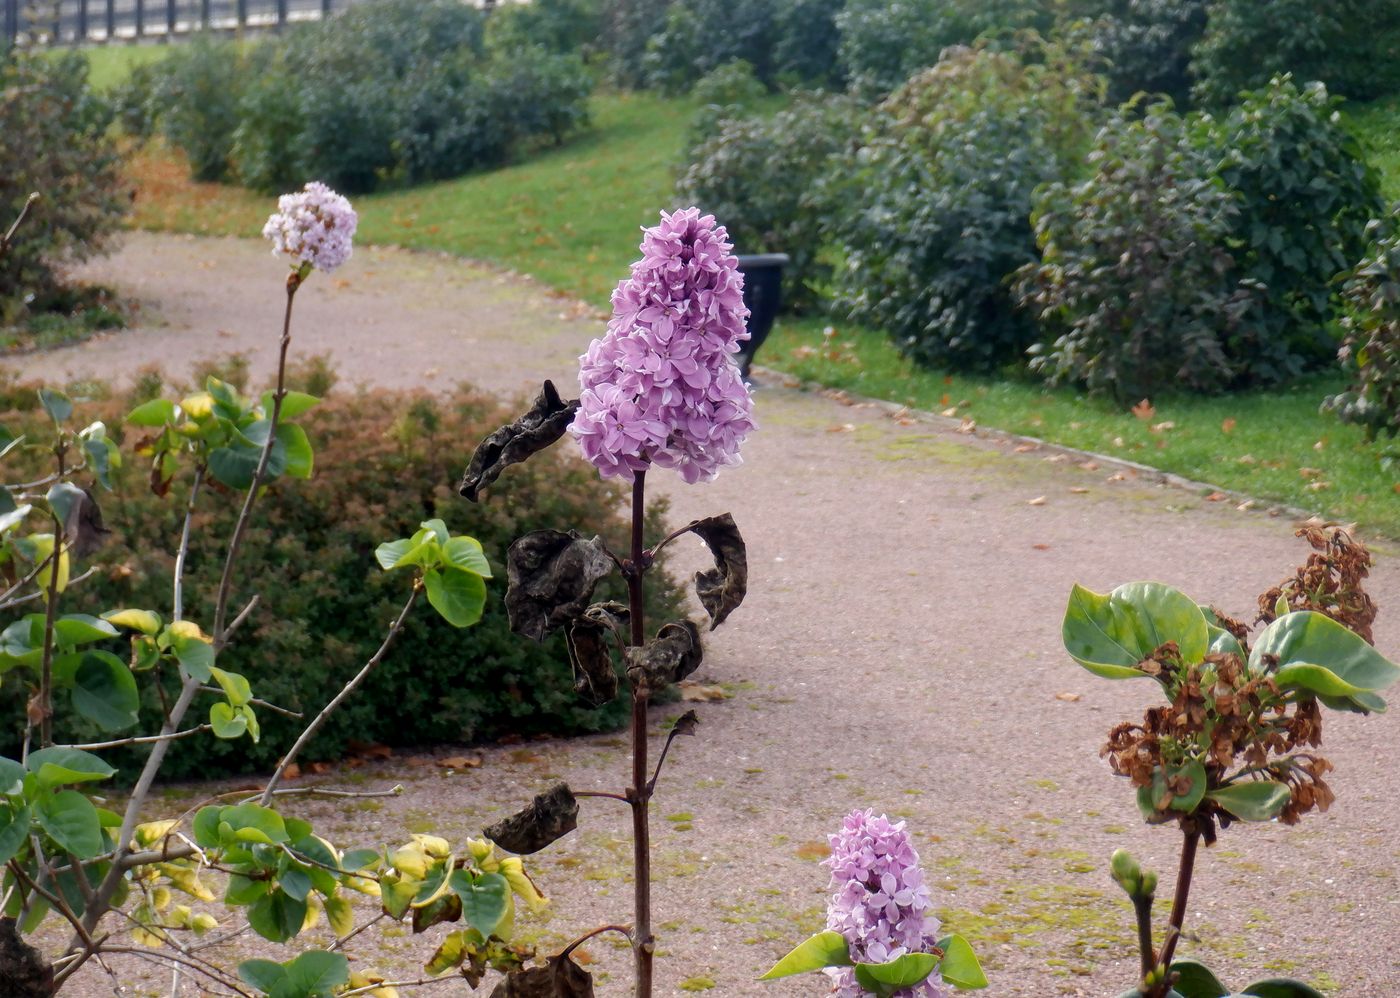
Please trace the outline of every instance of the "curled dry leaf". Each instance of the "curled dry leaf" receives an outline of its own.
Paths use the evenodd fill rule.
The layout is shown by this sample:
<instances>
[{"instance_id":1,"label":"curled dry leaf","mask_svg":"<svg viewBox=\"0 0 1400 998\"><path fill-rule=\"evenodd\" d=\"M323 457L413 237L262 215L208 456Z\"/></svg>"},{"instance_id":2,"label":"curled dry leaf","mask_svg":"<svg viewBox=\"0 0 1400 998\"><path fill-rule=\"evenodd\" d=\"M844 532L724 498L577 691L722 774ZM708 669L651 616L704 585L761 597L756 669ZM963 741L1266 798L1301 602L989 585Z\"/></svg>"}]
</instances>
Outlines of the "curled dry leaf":
<instances>
[{"instance_id":1,"label":"curled dry leaf","mask_svg":"<svg viewBox=\"0 0 1400 998\"><path fill-rule=\"evenodd\" d=\"M697 596L711 619L711 631L720 625L745 598L747 582L747 566L746 547L731 514L725 514L696 521L688 528L706 542L716 561L716 569L696 573L695 579Z\"/></svg>"},{"instance_id":2,"label":"curled dry leaf","mask_svg":"<svg viewBox=\"0 0 1400 998\"><path fill-rule=\"evenodd\" d=\"M563 400L551 381L545 381L531 408L514 422L495 430L477 448L459 486L459 493L474 503L478 500L480 490L495 481L508 465L522 462L560 439L573 419L580 402Z\"/></svg>"},{"instance_id":3,"label":"curled dry leaf","mask_svg":"<svg viewBox=\"0 0 1400 998\"><path fill-rule=\"evenodd\" d=\"M654 639L639 647L629 647L626 652L628 677L640 695L648 695L680 681L696 671L704 658L698 627L690 620L668 622L662 626Z\"/></svg>"},{"instance_id":4,"label":"curled dry leaf","mask_svg":"<svg viewBox=\"0 0 1400 998\"><path fill-rule=\"evenodd\" d=\"M625 642L630 624L630 611L625 605L613 602L593 604L579 617L572 622L566 633L569 656L575 679L575 692L587 703L596 707L610 702L617 694L619 685L608 642L610 633L621 642Z\"/></svg>"},{"instance_id":5,"label":"curled dry leaf","mask_svg":"<svg viewBox=\"0 0 1400 998\"><path fill-rule=\"evenodd\" d=\"M574 531L539 530L521 537L512 544L507 553L507 589L505 600L511 631L538 640L582 615L598 582L610 572L614 565L599 536L585 541Z\"/></svg>"},{"instance_id":6,"label":"curled dry leaf","mask_svg":"<svg viewBox=\"0 0 1400 998\"><path fill-rule=\"evenodd\" d=\"M594 990L591 975L566 956L549 957L545 966L512 971L492 992L491 998L593 998Z\"/></svg>"},{"instance_id":7,"label":"curled dry leaf","mask_svg":"<svg viewBox=\"0 0 1400 998\"><path fill-rule=\"evenodd\" d=\"M105 525L100 508L91 491L70 485L67 490L70 500L63 506L64 546L74 557L85 558L101 547L110 531Z\"/></svg>"},{"instance_id":8,"label":"curled dry leaf","mask_svg":"<svg viewBox=\"0 0 1400 998\"><path fill-rule=\"evenodd\" d=\"M577 828L578 802L568 785L561 783L534 798L530 805L513 815L484 829L484 835L501 848L518 855L528 855L539 851Z\"/></svg>"}]
</instances>

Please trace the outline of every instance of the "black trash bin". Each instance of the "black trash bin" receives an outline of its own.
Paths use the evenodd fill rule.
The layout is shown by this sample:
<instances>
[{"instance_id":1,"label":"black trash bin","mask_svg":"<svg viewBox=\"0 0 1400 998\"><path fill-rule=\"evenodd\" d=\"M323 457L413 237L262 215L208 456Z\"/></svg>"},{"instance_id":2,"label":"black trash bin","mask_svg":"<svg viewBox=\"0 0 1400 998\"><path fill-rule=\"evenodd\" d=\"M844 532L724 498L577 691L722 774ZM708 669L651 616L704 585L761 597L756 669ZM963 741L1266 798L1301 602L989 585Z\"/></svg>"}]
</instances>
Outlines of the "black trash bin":
<instances>
[{"instance_id":1,"label":"black trash bin","mask_svg":"<svg viewBox=\"0 0 1400 998\"><path fill-rule=\"evenodd\" d=\"M737 255L738 267L744 276L743 300L750 313L747 325L750 337L742 346L738 359L741 374L747 379L754 356L768 335L781 305L781 280L784 267L791 261L788 255L780 253Z\"/></svg>"}]
</instances>

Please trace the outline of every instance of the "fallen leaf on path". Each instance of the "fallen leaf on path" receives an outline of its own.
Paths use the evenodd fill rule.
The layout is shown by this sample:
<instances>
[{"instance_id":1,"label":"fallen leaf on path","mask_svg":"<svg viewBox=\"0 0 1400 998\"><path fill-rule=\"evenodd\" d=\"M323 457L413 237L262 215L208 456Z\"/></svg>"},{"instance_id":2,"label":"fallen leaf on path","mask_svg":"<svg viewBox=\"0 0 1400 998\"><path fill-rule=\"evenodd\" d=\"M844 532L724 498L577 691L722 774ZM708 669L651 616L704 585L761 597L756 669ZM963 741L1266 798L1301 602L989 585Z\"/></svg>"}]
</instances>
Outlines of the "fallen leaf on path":
<instances>
[{"instance_id":1,"label":"fallen leaf on path","mask_svg":"<svg viewBox=\"0 0 1400 998\"><path fill-rule=\"evenodd\" d=\"M1150 421L1156 414L1155 407L1151 404L1149 400L1144 398L1137 404L1132 407L1131 411L1135 417L1145 422Z\"/></svg>"},{"instance_id":2,"label":"fallen leaf on path","mask_svg":"<svg viewBox=\"0 0 1400 998\"><path fill-rule=\"evenodd\" d=\"M1319 477L1323 474L1322 470L1309 467L1300 467L1299 472L1300 476L1307 479L1314 479Z\"/></svg>"},{"instance_id":3,"label":"fallen leaf on path","mask_svg":"<svg viewBox=\"0 0 1400 998\"><path fill-rule=\"evenodd\" d=\"M1069 460L1067 455L1063 454L1053 454L1042 459L1048 463L1063 463Z\"/></svg>"},{"instance_id":4,"label":"fallen leaf on path","mask_svg":"<svg viewBox=\"0 0 1400 998\"><path fill-rule=\"evenodd\" d=\"M1083 487L1074 487L1070 489L1072 494L1085 494L1089 493L1090 489Z\"/></svg>"},{"instance_id":5,"label":"fallen leaf on path","mask_svg":"<svg viewBox=\"0 0 1400 998\"><path fill-rule=\"evenodd\" d=\"M678 684L681 694L681 700L689 702L710 702L726 700L730 698L729 694L722 686L715 684L702 684L689 680L685 680Z\"/></svg>"},{"instance_id":6,"label":"fallen leaf on path","mask_svg":"<svg viewBox=\"0 0 1400 998\"><path fill-rule=\"evenodd\" d=\"M943 417L954 418L957 416L957 411L956 407L953 407L942 410L941 414Z\"/></svg>"},{"instance_id":7,"label":"fallen leaf on path","mask_svg":"<svg viewBox=\"0 0 1400 998\"><path fill-rule=\"evenodd\" d=\"M457 755L447 757L437 760L437 765L442 768L451 769L464 769L479 768L482 764L483 760L481 756L471 756Z\"/></svg>"},{"instance_id":8,"label":"fallen leaf on path","mask_svg":"<svg viewBox=\"0 0 1400 998\"><path fill-rule=\"evenodd\" d=\"M1043 543L1036 543L1032 545L1033 549L1040 551L1046 551L1051 550L1051 545Z\"/></svg>"},{"instance_id":9,"label":"fallen leaf on path","mask_svg":"<svg viewBox=\"0 0 1400 998\"><path fill-rule=\"evenodd\" d=\"M1251 499L1248 499L1236 506L1236 509L1240 511L1247 511L1253 509L1256 504L1255 500Z\"/></svg>"},{"instance_id":10,"label":"fallen leaf on path","mask_svg":"<svg viewBox=\"0 0 1400 998\"><path fill-rule=\"evenodd\" d=\"M826 842L813 842L802 843L793 851L799 859L814 860L823 860L829 857L831 853L831 847Z\"/></svg>"},{"instance_id":11,"label":"fallen leaf on path","mask_svg":"<svg viewBox=\"0 0 1400 998\"><path fill-rule=\"evenodd\" d=\"M1060 692L1055 695L1055 699L1065 702L1077 702L1082 699L1082 695L1077 693L1067 692Z\"/></svg>"},{"instance_id":12,"label":"fallen leaf on path","mask_svg":"<svg viewBox=\"0 0 1400 998\"><path fill-rule=\"evenodd\" d=\"M1037 445L1031 444L1023 444L1014 448L1014 453L1026 453L1035 451L1039 449Z\"/></svg>"},{"instance_id":13,"label":"fallen leaf on path","mask_svg":"<svg viewBox=\"0 0 1400 998\"><path fill-rule=\"evenodd\" d=\"M855 428L854 424L847 423L847 424L834 425L827 428L827 433L834 433L853 432Z\"/></svg>"},{"instance_id":14,"label":"fallen leaf on path","mask_svg":"<svg viewBox=\"0 0 1400 998\"><path fill-rule=\"evenodd\" d=\"M1221 425L1222 432L1227 434L1232 433L1238 422L1233 418L1226 418Z\"/></svg>"},{"instance_id":15,"label":"fallen leaf on path","mask_svg":"<svg viewBox=\"0 0 1400 998\"><path fill-rule=\"evenodd\" d=\"M354 740L350 740L347 746L351 754L368 758L379 759L388 759L393 757L393 750L389 746L378 743L365 743Z\"/></svg>"},{"instance_id":16,"label":"fallen leaf on path","mask_svg":"<svg viewBox=\"0 0 1400 998\"><path fill-rule=\"evenodd\" d=\"M1117 472L1107 478L1106 481L1111 482L1115 482L1126 481L1128 477L1124 472Z\"/></svg>"},{"instance_id":17,"label":"fallen leaf on path","mask_svg":"<svg viewBox=\"0 0 1400 998\"><path fill-rule=\"evenodd\" d=\"M1034 498L1027 501L1027 505L1034 506L1041 506L1046 505L1048 501L1045 496L1040 496L1035 498Z\"/></svg>"},{"instance_id":18,"label":"fallen leaf on path","mask_svg":"<svg viewBox=\"0 0 1400 998\"><path fill-rule=\"evenodd\" d=\"M1224 492L1215 491L1206 496L1206 500L1210 502L1219 502L1229 498Z\"/></svg>"},{"instance_id":19,"label":"fallen leaf on path","mask_svg":"<svg viewBox=\"0 0 1400 998\"><path fill-rule=\"evenodd\" d=\"M950 405L950 396L945 392L941 397L939 405L946 407Z\"/></svg>"},{"instance_id":20,"label":"fallen leaf on path","mask_svg":"<svg viewBox=\"0 0 1400 998\"><path fill-rule=\"evenodd\" d=\"M1099 470L1100 466L1097 462L1090 460L1077 465L1080 469L1089 472L1093 472Z\"/></svg>"},{"instance_id":21,"label":"fallen leaf on path","mask_svg":"<svg viewBox=\"0 0 1400 998\"><path fill-rule=\"evenodd\" d=\"M285 769L283 773L283 779L288 780L294 780L298 778L302 775L302 769L297 763L291 763Z\"/></svg>"},{"instance_id":22,"label":"fallen leaf on path","mask_svg":"<svg viewBox=\"0 0 1400 998\"><path fill-rule=\"evenodd\" d=\"M974 419L964 418L956 431L961 434L970 434L975 432L977 424Z\"/></svg>"}]
</instances>

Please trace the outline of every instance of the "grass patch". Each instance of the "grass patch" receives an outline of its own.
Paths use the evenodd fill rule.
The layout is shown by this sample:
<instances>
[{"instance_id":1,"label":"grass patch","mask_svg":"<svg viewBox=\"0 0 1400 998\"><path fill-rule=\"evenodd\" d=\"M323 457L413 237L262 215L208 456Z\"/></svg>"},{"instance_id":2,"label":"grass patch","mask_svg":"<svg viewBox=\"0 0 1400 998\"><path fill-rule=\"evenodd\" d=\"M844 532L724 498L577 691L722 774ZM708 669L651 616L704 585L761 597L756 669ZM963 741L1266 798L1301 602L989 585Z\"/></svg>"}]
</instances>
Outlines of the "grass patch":
<instances>
[{"instance_id":1,"label":"grass patch","mask_svg":"<svg viewBox=\"0 0 1400 998\"><path fill-rule=\"evenodd\" d=\"M1363 528L1400 539L1400 492L1395 467L1382 467L1382 445L1366 443L1360 429L1318 412L1319 400L1343 386L1340 374L1317 377L1280 389L1214 397L1187 396L1153 399L1154 414L1146 421L1118 408L1111 401L1018 379L956 375L918 367L902 357L885 335L842 325L834 336L824 336L822 320L781 320L759 355L759 362L806 380L923 409L950 413L992 427L1141 463L1266 500L1314 511L1329 518L1357 520Z\"/></svg>"},{"instance_id":2,"label":"grass patch","mask_svg":"<svg viewBox=\"0 0 1400 998\"><path fill-rule=\"evenodd\" d=\"M1383 193L1389 200L1400 200L1400 94L1367 103L1350 105L1345 109L1344 119L1361 142L1369 160L1380 173Z\"/></svg>"},{"instance_id":3,"label":"grass patch","mask_svg":"<svg viewBox=\"0 0 1400 998\"><path fill-rule=\"evenodd\" d=\"M89 286L78 286L63 289L51 298L31 303L29 314L17 325L0 327L0 353L17 353L60 346L80 341L100 331L122 328L126 325L126 318L113 292L108 288Z\"/></svg>"}]
</instances>

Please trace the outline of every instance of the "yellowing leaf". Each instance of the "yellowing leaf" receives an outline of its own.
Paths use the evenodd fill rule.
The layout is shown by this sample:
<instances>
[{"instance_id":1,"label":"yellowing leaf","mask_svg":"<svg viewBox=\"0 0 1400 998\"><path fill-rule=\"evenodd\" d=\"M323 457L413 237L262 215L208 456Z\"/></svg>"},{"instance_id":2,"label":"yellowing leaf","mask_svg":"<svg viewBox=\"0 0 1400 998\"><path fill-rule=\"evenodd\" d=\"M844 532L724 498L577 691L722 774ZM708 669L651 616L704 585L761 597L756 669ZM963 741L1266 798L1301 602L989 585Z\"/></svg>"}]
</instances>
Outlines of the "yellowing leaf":
<instances>
[{"instance_id":1,"label":"yellowing leaf","mask_svg":"<svg viewBox=\"0 0 1400 998\"><path fill-rule=\"evenodd\" d=\"M180 407L191 419L201 419L211 415L213 406L213 397L207 392L198 392L181 401Z\"/></svg>"},{"instance_id":2,"label":"yellowing leaf","mask_svg":"<svg viewBox=\"0 0 1400 998\"><path fill-rule=\"evenodd\" d=\"M522 860L518 857L507 857L500 861L498 872L505 877L512 890L523 899L532 911L539 911L548 905L548 901L538 889L524 869Z\"/></svg>"},{"instance_id":3,"label":"yellowing leaf","mask_svg":"<svg viewBox=\"0 0 1400 998\"><path fill-rule=\"evenodd\" d=\"M413 840L427 855L435 859L440 859L446 857L450 854L450 845L445 839L437 836L421 834L413 834Z\"/></svg>"},{"instance_id":4,"label":"yellowing leaf","mask_svg":"<svg viewBox=\"0 0 1400 998\"><path fill-rule=\"evenodd\" d=\"M352 906L348 899L338 894L326 899L324 903L328 923L339 939L343 939L354 932L355 924Z\"/></svg>"},{"instance_id":5,"label":"yellowing leaf","mask_svg":"<svg viewBox=\"0 0 1400 998\"><path fill-rule=\"evenodd\" d=\"M137 825L134 831L134 838L137 844L143 848L148 848L167 835L166 834L179 823L175 820L165 820L161 821L150 822Z\"/></svg>"}]
</instances>

